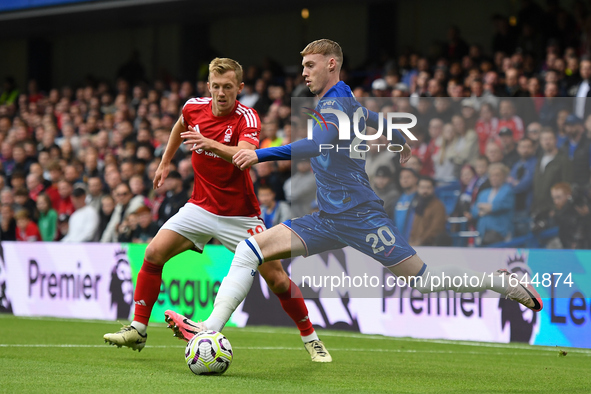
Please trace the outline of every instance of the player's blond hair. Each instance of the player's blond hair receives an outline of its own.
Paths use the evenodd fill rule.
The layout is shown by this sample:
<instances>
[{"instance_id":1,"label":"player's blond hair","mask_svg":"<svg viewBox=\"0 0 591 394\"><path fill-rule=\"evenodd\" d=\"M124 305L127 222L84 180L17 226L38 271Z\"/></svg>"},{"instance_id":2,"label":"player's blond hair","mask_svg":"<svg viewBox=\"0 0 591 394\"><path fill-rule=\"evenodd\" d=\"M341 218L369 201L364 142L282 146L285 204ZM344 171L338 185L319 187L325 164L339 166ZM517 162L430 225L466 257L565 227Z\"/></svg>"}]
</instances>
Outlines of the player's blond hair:
<instances>
[{"instance_id":1,"label":"player's blond hair","mask_svg":"<svg viewBox=\"0 0 591 394\"><path fill-rule=\"evenodd\" d=\"M209 72L210 76L213 73L220 75L230 71L234 71L236 76L237 83L240 85L242 83L243 75L243 69L241 65L236 61L232 59L228 58L215 58L210 62L209 67Z\"/></svg>"},{"instance_id":2,"label":"player's blond hair","mask_svg":"<svg viewBox=\"0 0 591 394\"><path fill-rule=\"evenodd\" d=\"M311 54L320 54L326 56L333 56L337 63L337 68L339 71L343 63L343 54L342 50L340 46L337 42L327 39L319 39L308 44L300 53L302 57Z\"/></svg>"}]
</instances>

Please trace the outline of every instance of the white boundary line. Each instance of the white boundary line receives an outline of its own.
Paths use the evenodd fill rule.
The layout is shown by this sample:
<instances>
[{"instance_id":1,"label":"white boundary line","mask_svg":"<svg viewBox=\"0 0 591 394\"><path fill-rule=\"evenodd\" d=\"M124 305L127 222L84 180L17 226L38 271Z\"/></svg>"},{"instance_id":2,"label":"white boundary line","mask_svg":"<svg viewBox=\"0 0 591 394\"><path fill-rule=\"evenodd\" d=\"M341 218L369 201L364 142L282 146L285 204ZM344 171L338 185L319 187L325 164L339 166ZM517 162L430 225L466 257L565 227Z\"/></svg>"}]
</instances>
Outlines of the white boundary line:
<instances>
[{"instance_id":1,"label":"white boundary line","mask_svg":"<svg viewBox=\"0 0 591 394\"><path fill-rule=\"evenodd\" d=\"M456 345L505 349L510 349L529 350L539 352L556 352L559 350L564 349L568 352L588 355L591 356L591 349L575 348L560 346L554 347L512 343L497 343L455 340L432 339L428 339L404 337L392 337L370 334L331 332L330 330L322 330L319 336L326 337L338 337L358 339L364 339L394 341L402 341L424 343L433 343L449 345ZM5 318L14 318L43 321L52 321L75 322L101 324L121 324L113 321L78 319L57 318L47 317L34 317L16 316L8 314L0 314L0 319ZM228 327L228 329L235 330L243 330L248 332L268 334L293 334L295 329L287 327L268 328L252 327ZM159 328L163 328L167 327L167 323L150 323L150 327ZM95 347L99 347L103 345L65 345L62 347L74 347L78 346ZM152 347L157 348L159 347L166 348L170 346L153 346L147 345L147 347ZM14 346L9 344L0 344L0 347ZM280 350L289 350L292 348L272 348ZM27 347L27 345L17 345L23 347ZM251 348L255 350L264 348ZM468 353L470 352L464 351L460 353ZM46 345L40 345L37 347L42 347ZM487 354L495 354L493 353L484 353ZM47 345L49 347L54 345Z\"/></svg>"},{"instance_id":2,"label":"white boundary line","mask_svg":"<svg viewBox=\"0 0 591 394\"><path fill-rule=\"evenodd\" d=\"M510 353L504 352L484 352L456 350L447 350L393 349L383 349L375 348L371 349L363 348L330 348L330 352L361 352L376 353L374 352L389 353L444 354L461 354L484 355L498 355L502 356L511 355L529 355L528 353L520 352L514 352ZM0 344L0 348L101 348L108 349L112 346L105 345L63 344ZM298 347L279 347L233 347L237 350L270 350L293 351L300 351L304 348ZM155 346L147 345L146 348L180 348L180 346L164 345L157 345ZM557 356L554 354L542 354L545 356ZM591 357L591 354L586 355Z\"/></svg>"}]
</instances>

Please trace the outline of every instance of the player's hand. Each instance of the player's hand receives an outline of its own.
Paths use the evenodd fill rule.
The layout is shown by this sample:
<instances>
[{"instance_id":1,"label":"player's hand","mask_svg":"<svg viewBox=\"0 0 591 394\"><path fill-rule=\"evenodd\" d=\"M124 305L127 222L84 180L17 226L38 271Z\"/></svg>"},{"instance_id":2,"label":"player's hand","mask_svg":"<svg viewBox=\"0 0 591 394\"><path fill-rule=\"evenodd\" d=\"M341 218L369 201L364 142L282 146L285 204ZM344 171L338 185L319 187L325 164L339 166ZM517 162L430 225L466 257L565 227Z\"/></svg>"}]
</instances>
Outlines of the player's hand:
<instances>
[{"instance_id":1,"label":"player's hand","mask_svg":"<svg viewBox=\"0 0 591 394\"><path fill-rule=\"evenodd\" d=\"M168 164L161 163L156 170L153 182L153 186L154 190L160 188L163 184L169 173L169 168Z\"/></svg>"},{"instance_id":2,"label":"player's hand","mask_svg":"<svg viewBox=\"0 0 591 394\"><path fill-rule=\"evenodd\" d=\"M234 165L243 170L257 163L258 163L258 157L255 150L247 149L242 149L233 156L232 161Z\"/></svg>"},{"instance_id":3,"label":"player's hand","mask_svg":"<svg viewBox=\"0 0 591 394\"><path fill-rule=\"evenodd\" d=\"M197 130L190 125L188 130L180 134L181 138L185 139L184 144L187 145L192 145L189 151L195 151L200 149L207 150L211 150L212 146L212 140L205 137Z\"/></svg>"},{"instance_id":4,"label":"player's hand","mask_svg":"<svg viewBox=\"0 0 591 394\"><path fill-rule=\"evenodd\" d=\"M405 143L402 150L399 154L400 154L400 163L403 164L407 162L410 158L412 155L410 146L406 143Z\"/></svg>"}]
</instances>

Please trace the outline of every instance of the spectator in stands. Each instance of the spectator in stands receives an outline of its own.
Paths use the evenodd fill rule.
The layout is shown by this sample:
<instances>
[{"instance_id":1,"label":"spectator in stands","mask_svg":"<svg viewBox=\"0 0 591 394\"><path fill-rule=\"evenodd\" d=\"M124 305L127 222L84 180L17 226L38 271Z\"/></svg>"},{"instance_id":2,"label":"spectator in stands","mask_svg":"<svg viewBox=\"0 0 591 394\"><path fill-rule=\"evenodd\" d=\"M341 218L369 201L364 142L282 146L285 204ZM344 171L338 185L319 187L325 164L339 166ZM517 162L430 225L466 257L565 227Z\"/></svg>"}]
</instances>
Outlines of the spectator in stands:
<instances>
[{"instance_id":1,"label":"spectator in stands","mask_svg":"<svg viewBox=\"0 0 591 394\"><path fill-rule=\"evenodd\" d=\"M158 227L160 227L170 218L177 213L180 209L187 201L187 195L183 189L183 181L179 172L171 170L164 182L163 188L166 190L165 196L160 205L158 211Z\"/></svg>"},{"instance_id":2,"label":"spectator in stands","mask_svg":"<svg viewBox=\"0 0 591 394\"><path fill-rule=\"evenodd\" d=\"M258 187L265 185L269 186L276 194L278 200L284 200L283 183L276 169L276 162L262 162L257 164L253 167L255 171L256 177L253 181L255 192L258 192Z\"/></svg>"},{"instance_id":3,"label":"spectator in stands","mask_svg":"<svg viewBox=\"0 0 591 394\"><path fill-rule=\"evenodd\" d=\"M539 112L539 121L544 126L554 127L556 124L558 113L562 110L566 109L567 103L564 99L558 97L559 91L558 85L554 82L549 82L545 84L543 102Z\"/></svg>"},{"instance_id":4,"label":"spectator in stands","mask_svg":"<svg viewBox=\"0 0 591 394\"><path fill-rule=\"evenodd\" d=\"M467 164L462 167L460 174L460 194L456 204L451 215L453 217L464 217L466 213L469 213L472 205L476 198L476 185L479 178L474 168L470 165Z\"/></svg>"},{"instance_id":5,"label":"spectator in stands","mask_svg":"<svg viewBox=\"0 0 591 394\"><path fill-rule=\"evenodd\" d=\"M16 241L36 242L42 240L41 233L40 235L39 229L36 223L30 219L29 213L26 209L22 209L16 212L15 216L17 228L16 229Z\"/></svg>"},{"instance_id":6,"label":"spectator in stands","mask_svg":"<svg viewBox=\"0 0 591 394\"><path fill-rule=\"evenodd\" d=\"M36 207L36 203L30 198L26 188L24 187L20 187L15 191L14 196L14 201L16 205L15 211L17 212L22 209L27 211L31 220L37 220L38 214Z\"/></svg>"},{"instance_id":7,"label":"spectator in stands","mask_svg":"<svg viewBox=\"0 0 591 394\"><path fill-rule=\"evenodd\" d=\"M580 247L580 242L583 238L583 227L573 203L572 198L572 190L570 185L565 182L561 182L552 186L551 190L551 194L553 202L553 207L549 213L550 217L560 230L558 236L559 244L550 241L547 247L554 248L554 247L568 249Z\"/></svg>"},{"instance_id":8,"label":"spectator in stands","mask_svg":"<svg viewBox=\"0 0 591 394\"><path fill-rule=\"evenodd\" d=\"M591 59L586 57L581 59L579 66L580 79L580 83L572 89L575 97L573 111L576 116L583 119L589 114L589 106L591 106L591 102L586 98L591 96Z\"/></svg>"},{"instance_id":9,"label":"spectator in stands","mask_svg":"<svg viewBox=\"0 0 591 394\"><path fill-rule=\"evenodd\" d=\"M123 222L131 213L136 211L139 207L143 205L143 196L137 196L133 197L129 185L125 183L121 183L114 189L114 194L117 204L113 212L109 222L101 237L101 242L117 242L119 233L117 232L122 228L132 230L132 224L127 223L121 227L120 226Z\"/></svg>"},{"instance_id":10,"label":"spectator in stands","mask_svg":"<svg viewBox=\"0 0 591 394\"><path fill-rule=\"evenodd\" d=\"M440 182L450 182L456 179L455 173L454 154L453 146L454 146L455 133L453 125L450 123L446 123L443 127L441 138L441 146L439 150L432 155L434 167L434 178Z\"/></svg>"},{"instance_id":11,"label":"spectator in stands","mask_svg":"<svg viewBox=\"0 0 591 394\"><path fill-rule=\"evenodd\" d=\"M55 208L58 214L58 217L69 216L73 213L75 209L71 197L73 186L69 182L63 179L58 182L57 186L59 197L58 202Z\"/></svg>"},{"instance_id":12,"label":"spectator in stands","mask_svg":"<svg viewBox=\"0 0 591 394\"><path fill-rule=\"evenodd\" d=\"M401 167L399 174L399 182L402 192L402 193L398 199L394 204L385 206L385 209L388 215L391 216L402 235L407 239L410 237L414 215L419 177L419 174L415 171L406 167Z\"/></svg>"},{"instance_id":13,"label":"spectator in stands","mask_svg":"<svg viewBox=\"0 0 591 394\"><path fill-rule=\"evenodd\" d=\"M565 125L565 133L568 139L561 149L569 158L572 164L572 168L573 172L572 177L573 182L582 186L591 183L591 141L586 137L583 120L572 114L566 118Z\"/></svg>"},{"instance_id":14,"label":"spectator in stands","mask_svg":"<svg viewBox=\"0 0 591 394\"><path fill-rule=\"evenodd\" d=\"M503 163L504 155L501 147L500 146L500 142L495 142L491 141L487 143L485 151L485 155L489 162L489 164L498 163Z\"/></svg>"},{"instance_id":15,"label":"spectator in stands","mask_svg":"<svg viewBox=\"0 0 591 394\"><path fill-rule=\"evenodd\" d=\"M467 128L465 119L459 115L454 115L452 118L452 124L454 128L454 139L453 146L451 149L453 153L452 160L456 166L455 173L455 179L459 178L459 173L464 164L472 164L477 156L478 150L478 137L475 131Z\"/></svg>"},{"instance_id":16,"label":"spectator in stands","mask_svg":"<svg viewBox=\"0 0 591 394\"><path fill-rule=\"evenodd\" d=\"M292 217L300 217L309 213L310 209L310 205L316 198L316 186L315 177L311 170L311 166L308 159L296 161L296 172L288 179L284 185L284 189L286 198L290 203L291 207Z\"/></svg>"},{"instance_id":17,"label":"spectator in stands","mask_svg":"<svg viewBox=\"0 0 591 394\"><path fill-rule=\"evenodd\" d=\"M532 122L527 126L526 133L526 137L532 141L533 145L534 152L534 156L538 157L542 155L542 149L539 144L539 140L542 128L542 125L538 122Z\"/></svg>"},{"instance_id":18,"label":"spectator in stands","mask_svg":"<svg viewBox=\"0 0 591 394\"><path fill-rule=\"evenodd\" d=\"M480 116L476 123L476 132L478 136L480 154L483 155L487 144L490 140L495 140L499 129L498 126L498 118L496 118L493 106L489 103L485 102L481 105Z\"/></svg>"},{"instance_id":19,"label":"spectator in stands","mask_svg":"<svg viewBox=\"0 0 591 394\"><path fill-rule=\"evenodd\" d=\"M131 212L127 217L123 219L116 229L117 242L127 243L132 242L133 233L137 228L137 215L135 212Z\"/></svg>"},{"instance_id":20,"label":"spectator in stands","mask_svg":"<svg viewBox=\"0 0 591 394\"><path fill-rule=\"evenodd\" d=\"M137 226L132 233L132 243L149 243L154 237L158 231L159 227L157 223L151 220L151 209L145 206L142 206L136 210L135 214L137 215Z\"/></svg>"},{"instance_id":21,"label":"spectator in stands","mask_svg":"<svg viewBox=\"0 0 591 394\"><path fill-rule=\"evenodd\" d=\"M100 209L98 212L99 216L99 223L97 229L93 238L93 241L97 242L101 240L103 234L112 216L115 206L115 202L112 196L107 194L108 195L103 195L100 201L101 204Z\"/></svg>"},{"instance_id":22,"label":"spectator in stands","mask_svg":"<svg viewBox=\"0 0 591 394\"><path fill-rule=\"evenodd\" d=\"M399 195L400 195L394 183L393 178L393 174L388 166L382 166L377 169L371 185L373 190L382 201L384 201L384 205L391 205L394 201L398 200Z\"/></svg>"},{"instance_id":23,"label":"spectator in stands","mask_svg":"<svg viewBox=\"0 0 591 394\"><path fill-rule=\"evenodd\" d=\"M418 183L417 192L417 201L414 214L414 218L410 235L409 242L412 246L431 246L441 244L441 236L445 234L445 228L447 217L444 205L435 195L435 181L431 178L425 177L421 177Z\"/></svg>"},{"instance_id":24,"label":"spectator in stands","mask_svg":"<svg viewBox=\"0 0 591 394\"><path fill-rule=\"evenodd\" d=\"M101 200L103 196L103 190L104 186L101 178L97 176L98 177L92 177L88 178L87 182L88 186L88 192L86 198L86 204L94 208L98 213L101 207Z\"/></svg>"},{"instance_id":25,"label":"spectator in stands","mask_svg":"<svg viewBox=\"0 0 591 394\"><path fill-rule=\"evenodd\" d=\"M0 210L1 217L0 226L0 241L16 241L16 234L17 228L16 221L14 217L14 211L12 205L8 204L2 203Z\"/></svg>"},{"instance_id":26,"label":"spectator in stands","mask_svg":"<svg viewBox=\"0 0 591 394\"><path fill-rule=\"evenodd\" d=\"M481 245L487 245L503 241L512 234L513 228L512 219L515 202L514 194L511 186L506 181L509 169L501 163L494 163L489 166L488 173L491 187L481 192L478 196L475 203L472 208L471 216L477 220L477 230L480 232Z\"/></svg>"},{"instance_id":27,"label":"spectator in stands","mask_svg":"<svg viewBox=\"0 0 591 394\"><path fill-rule=\"evenodd\" d=\"M502 162L506 166L511 169L519 159L519 155L516 149L516 143L513 137L513 133L510 128L504 127L499 132L499 139L503 149L503 158Z\"/></svg>"},{"instance_id":28,"label":"spectator in stands","mask_svg":"<svg viewBox=\"0 0 591 394\"><path fill-rule=\"evenodd\" d=\"M43 182L42 178L36 174L30 173L26 178L26 186L29 192L29 197L34 201L36 201L39 194L43 192L45 188Z\"/></svg>"},{"instance_id":29,"label":"spectator in stands","mask_svg":"<svg viewBox=\"0 0 591 394\"><path fill-rule=\"evenodd\" d=\"M275 193L271 187L267 185L261 185L256 193L261 206L261 216L267 228L269 228L286 220L292 218L289 204L284 201L277 201Z\"/></svg>"},{"instance_id":30,"label":"spectator in stands","mask_svg":"<svg viewBox=\"0 0 591 394\"><path fill-rule=\"evenodd\" d=\"M512 168L507 182L513 186L513 190L515 194L515 236L525 235L529 230L529 216L533 195L533 180L535 172L537 160L535 154L533 141L526 137L519 141L517 151L519 154L519 160Z\"/></svg>"},{"instance_id":31,"label":"spectator in stands","mask_svg":"<svg viewBox=\"0 0 591 394\"><path fill-rule=\"evenodd\" d=\"M524 135L524 125L521 117L516 114L516 110L513 101L508 99L500 100L499 109L499 116L500 116L497 127L499 131L500 130L505 127L509 128L513 132L513 136L516 141L520 140Z\"/></svg>"},{"instance_id":32,"label":"spectator in stands","mask_svg":"<svg viewBox=\"0 0 591 394\"><path fill-rule=\"evenodd\" d=\"M551 187L556 184L562 182L572 182L572 167L567 155L559 151L556 145L557 141L555 134L551 129L543 129L540 138L540 144L543 150L543 155L537 160L533 183L533 193L532 212L534 216L546 213L552 208Z\"/></svg>"},{"instance_id":33,"label":"spectator in stands","mask_svg":"<svg viewBox=\"0 0 591 394\"><path fill-rule=\"evenodd\" d=\"M36 203L39 215L38 225L42 240L45 241L50 242L55 240L57 236L57 228L58 214L52 207L51 200L47 194L43 193L38 195Z\"/></svg>"},{"instance_id":34,"label":"spectator in stands","mask_svg":"<svg viewBox=\"0 0 591 394\"><path fill-rule=\"evenodd\" d=\"M63 242L88 242L92 241L96 232L99 222L99 216L96 210L91 206L86 204L86 190L77 186L72 193L72 200L75 210L70 217L68 223L68 233L60 240Z\"/></svg>"}]
</instances>

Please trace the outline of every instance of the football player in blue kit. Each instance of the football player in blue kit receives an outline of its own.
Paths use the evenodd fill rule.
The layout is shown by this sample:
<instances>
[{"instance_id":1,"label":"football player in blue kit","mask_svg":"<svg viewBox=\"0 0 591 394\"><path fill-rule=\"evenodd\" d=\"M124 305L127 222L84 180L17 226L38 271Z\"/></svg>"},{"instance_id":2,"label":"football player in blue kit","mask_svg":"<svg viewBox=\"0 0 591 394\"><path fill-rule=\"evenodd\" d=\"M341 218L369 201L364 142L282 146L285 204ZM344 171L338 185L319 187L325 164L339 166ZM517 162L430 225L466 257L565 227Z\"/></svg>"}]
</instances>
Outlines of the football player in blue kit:
<instances>
[{"instance_id":1,"label":"football player in blue kit","mask_svg":"<svg viewBox=\"0 0 591 394\"><path fill-rule=\"evenodd\" d=\"M541 297L531 285L523 285L516 280L509 281L509 273L502 269L494 273L484 273L454 266L428 267L402 236L383 208L383 203L371 188L365 169L364 154L355 145L363 141L356 136L352 126L348 136L339 135L339 117L341 113L358 120L358 130L361 134L365 128L364 122L377 129L382 120L382 131L387 130L387 122L375 113L364 108L357 102L348 85L338 79L343 59L341 47L334 41L322 39L309 43L302 52L303 75L308 88L320 100L314 110L325 118L313 127L312 138L299 140L285 146L254 150L241 150L232 157L234 164L244 170L258 162L310 158L317 185L318 212L287 221L241 242L238 246L228 274L221 284L214 305L214 310L207 320L197 323L177 318L170 325L176 335L188 336L187 331L215 330L220 332L233 312L246 296L252 284L257 267L267 261L298 256L309 256L329 250L350 246L377 260L395 275L406 279L410 286L424 294L446 290L465 292L491 290L520 303L534 311L540 311L543 307ZM398 147L401 164L411 157L410 148L399 130L391 130L390 142ZM459 287L450 282L434 277L485 277L476 287L464 280Z\"/></svg>"}]
</instances>

